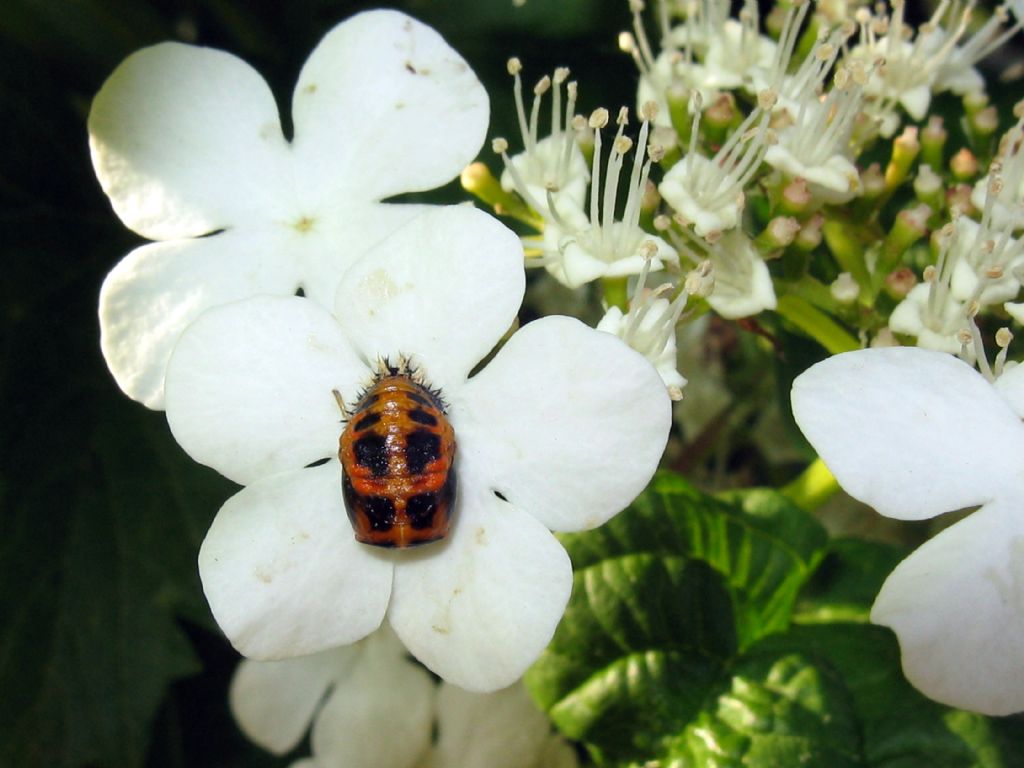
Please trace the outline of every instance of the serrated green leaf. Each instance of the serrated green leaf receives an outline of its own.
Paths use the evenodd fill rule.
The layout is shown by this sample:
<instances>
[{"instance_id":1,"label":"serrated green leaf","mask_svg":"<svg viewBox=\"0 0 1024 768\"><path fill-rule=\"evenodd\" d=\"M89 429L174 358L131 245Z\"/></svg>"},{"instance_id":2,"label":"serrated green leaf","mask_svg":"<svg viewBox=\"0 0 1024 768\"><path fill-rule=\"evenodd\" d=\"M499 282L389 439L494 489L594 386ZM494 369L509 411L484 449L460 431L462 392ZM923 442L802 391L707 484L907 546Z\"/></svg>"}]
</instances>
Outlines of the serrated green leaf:
<instances>
[{"instance_id":1,"label":"serrated green leaf","mask_svg":"<svg viewBox=\"0 0 1024 768\"><path fill-rule=\"evenodd\" d=\"M632 506L601 529L562 537L575 566L573 598L551 645L527 676L533 695L567 735L585 742L598 763L616 764L670 757L685 730L731 677L728 668L742 647L767 633L784 629L796 594L810 573L827 538L816 521L772 492L753 492L732 498L732 504L700 493L674 474L660 474Z\"/></svg>"}]
</instances>

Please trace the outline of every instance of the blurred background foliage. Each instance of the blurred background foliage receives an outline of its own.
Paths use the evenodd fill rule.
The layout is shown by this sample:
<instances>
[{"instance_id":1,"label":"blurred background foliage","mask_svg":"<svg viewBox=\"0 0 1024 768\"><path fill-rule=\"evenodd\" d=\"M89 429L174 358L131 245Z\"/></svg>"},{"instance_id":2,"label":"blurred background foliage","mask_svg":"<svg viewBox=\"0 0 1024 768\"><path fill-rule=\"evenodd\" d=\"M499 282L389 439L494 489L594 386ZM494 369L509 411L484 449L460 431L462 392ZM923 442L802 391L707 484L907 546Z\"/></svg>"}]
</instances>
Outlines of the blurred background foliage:
<instances>
[{"instance_id":1,"label":"blurred background foliage","mask_svg":"<svg viewBox=\"0 0 1024 768\"><path fill-rule=\"evenodd\" d=\"M397 7L434 26L468 60L492 96L491 136L506 135L518 149L507 57L521 57L527 84L565 64L580 83L580 113L601 106L633 105L637 71L616 46L617 33L631 24L626 0L530 0L518 8L509 0L409 0L403 3L344 2L340 0L153 0L5 0L0 7L0 301L0 403L0 766L161 766L276 766L291 761L269 757L243 739L227 712L226 689L238 657L219 635L202 596L194 563L198 547L218 506L232 491L231 484L187 459L171 438L162 414L147 411L120 394L100 357L95 304L105 273L142 240L120 224L94 178L89 159L85 123L91 98L121 59L141 47L171 38L225 49L245 59L268 80L278 100L287 131L291 88L307 55L331 26L370 7ZM744 484L771 481L752 443L738 476ZM822 352L794 346L781 382ZM669 457L676 469L691 470L699 463L690 449ZM445 202L466 199L455 182L427 198ZM717 329L718 337L741 335L740 349L755 339L731 326ZM993 94L1007 106L1020 94L1011 87ZM764 371L747 372L753 389Z\"/></svg>"}]
</instances>

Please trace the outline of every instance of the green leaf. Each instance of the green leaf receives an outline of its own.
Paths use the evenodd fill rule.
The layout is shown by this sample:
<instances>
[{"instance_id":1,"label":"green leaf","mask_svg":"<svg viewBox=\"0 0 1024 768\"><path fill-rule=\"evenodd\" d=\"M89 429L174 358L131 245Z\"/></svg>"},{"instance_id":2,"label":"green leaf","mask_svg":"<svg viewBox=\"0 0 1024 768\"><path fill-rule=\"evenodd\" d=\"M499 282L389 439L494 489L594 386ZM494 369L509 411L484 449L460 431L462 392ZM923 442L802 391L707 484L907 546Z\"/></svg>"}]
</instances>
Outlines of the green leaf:
<instances>
[{"instance_id":1,"label":"green leaf","mask_svg":"<svg viewBox=\"0 0 1024 768\"><path fill-rule=\"evenodd\" d=\"M894 636L888 629L867 624L838 623L794 626L788 633L767 638L756 648L758 652L803 654L834 673L846 685L862 735L860 763L873 768L1011 768L1019 765L1019 754L1002 746L993 720L980 715L954 710L929 700L919 693L905 680L900 669L899 650Z\"/></svg>"},{"instance_id":2,"label":"green leaf","mask_svg":"<svg viewBox=\"0 0 1024 768\"><path fill-rule=\"evenodd\" d=\"M870 609L884 581L907 553L904 549L892 545L850 538L842 538L831 541L827 555L802 594L793 619L800 622L868 621Z\"/></svg>"},{"instance_id":3,"label":"green leaf","mask_svg":"<svg viewBox=\"0 0 1024 768\"><path fill-rule=\"evenodd\" d=\"M106 412L93 431L28 436L22 444L29 454L20 462L37 470L40 455L61 456L54 443L80 439L80 451L31 475L15 471L8 474L0 564L5 577L0 584L0 685L0 764L21 766L140 765L147 747L151 722L170 682L200 670L190 644L176 622L177 614L210 624L197 579L195 558L210 517L229 492L229 484L194 464L174 445L160 415L146 413L137 406L123 401Z\"/></svg>"},{"instance_id":4,"label":"green leaf","mask_svg":"<svg viewBox=\"0 0 1024 768\"><path fill-rule=\"evenodd\" d=\"M897 642L888 629L867 624L867 614L880 585L905 553L887 545L842 538L828 543L819 524L776 492L757 490L709 498L673 475L661 474L632 506L599 530L562 537L576 569L573 596L551 644L526 677L533 696L564 734L582 742L597 765L654 768L1008 768L1019 765L1023 736L1018 723L956 711L926 699L903 679Z\"/></svg>"},{"instance_id":5,"label":"green leaf","mask_svg":"<svg viewBox=\"0 0 1024 768\"><path fill-rule=\"evenodd\" d=\"M784 629L799 590L809 576L826 542L824 530L810 517L777 494L761 490L733 497L733 504L702 494L674 475L661 473L632 506L599 530L562 537L575 566L574 591L568 610L549 648L528 675L527 682L538 701L567 735L585 742L598 763L627 763L664 757L675 751L685 730L699 716L708 698L730 679L729 667L739 651L765 634Z\"/></svg>"}]
</instances>

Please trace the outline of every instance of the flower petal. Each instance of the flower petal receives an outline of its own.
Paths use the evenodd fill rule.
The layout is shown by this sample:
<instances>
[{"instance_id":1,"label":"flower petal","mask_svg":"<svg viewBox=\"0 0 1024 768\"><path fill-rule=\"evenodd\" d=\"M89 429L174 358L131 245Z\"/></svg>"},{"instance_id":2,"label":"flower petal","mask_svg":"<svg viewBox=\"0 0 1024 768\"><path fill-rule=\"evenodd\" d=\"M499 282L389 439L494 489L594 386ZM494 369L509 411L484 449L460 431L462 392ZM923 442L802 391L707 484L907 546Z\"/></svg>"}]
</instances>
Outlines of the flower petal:
<instances>
[{"instance_id":1,"label":"flower petal","mask_svg":"<svg viewBox=\"0 0 1024 768\"><path fill-rule=\"evenodd\" d=\"M370 362L379 356L414 355L433 386L450 387L464 381L472 367L491 350L515 319L525 288L522 245L516 236L493 217L467 206L448 206L425 212L372 250L347 272L338 290L335 313L346 332Z\"/></svg>"},{"instance_id":2,"label":"flower petal","mask_svg":"<svg viewBox=\"0 0 1024 768\"><path fill-rule=\"evenodd\" d=\"M406 554L396 565L393 594L387 617L398 635L413 655L442 678L467 690L490 691L505 687L521 676L549 642L565 608L573 582L570 560L558 541L531 516L478 487L463 482L452 532L444 542Z\"/></svg>"},{"instance_id":3,"label":"flower petal","mask_svg":"<svg viewBox=\"0 0 1024 768\"><path fill-rule=\"evenodd\" d=\"M350 401L368 373L329 312L305 298L260 296L207 311L182 334L169 364L167 374L167 418L174 436L190 456L243 485L273 473L298 468L335 454L342 429L342 415L331 390L337 389Z\"/></svg>"},{"instance_id":4,"label":"flower petal","mask_svg":"<svg viewBox=\"0 0 1024 768\"><path fill-rule=\"evenodd\" d=\"M372 637L367 640L366 655L354 669L352 674L337 685L316 719L311 736L313 754L318 764L348 768L412 768L428 752L432 732L436 686L426 671L407 660L376 646Z\"/></svg>"},{"instance_id":5,"label":"flower petal","mask_svg":"<svg viewBox=\"0 0 1024 768\"><path fill-rule=\"evenodd\" d=\"M550 722L531 701L523 685L519 683L497 692L486 694L472 693L447 684L441 685L438 697L439 736L434 756L435 765L465 768L523 768L527 766L576 765L576 762L541 762L548 755L551 732Z\"/></svg>"},{"instance_id":6,"label":"flower petal","mask_svg":"<svg viewBox=\"0 0 1024 768\"><path fill-rule=\"evenodd\" d=\"M183 329L208 308L262 293L292 295L300 281L295 267L275 253L275 240L259 232L231 230L215 236L145 245L131 252L107 275L100 293L99 313L102 351L115 380L126 394L152 409L164 408L164 378L171 351Z\"/></svg>"},{"instance_id":7,"label":"flower petal","mask_svg":"<svg viewBox=\"0 0 1024 768\"><path fill-rule=\"evenodd\" d=\"M431 205L409 204L352 203L336 210L327 210L326 204L321 202L311 209L309 220L313 229L304 242L290 243L287 252L296 255L301 261L301 275L304 294L322 306L333 308L338 286L347 270L369 250L417 217L437 207Z\"/></svg>"},{"instance_id":8,"label":"flower petal","mask_svg":"<svg viewBox=\"0 0 1024 768\"><path fill-rule=\"evenodd\" d=\"M138 50L122 62L104 84L92 103L88 124L93 163L98 178L119 217L130 228L151 240L201 235L256 217L252 212L265 207L279 184L288 148L282 134L276 103L268 86L254 70L235 56L216 50L170 42Z\"/></svg>"},{"instance_id":9,"label":"flower petal","mask_svg":"<svg viewBox=\"0 0 1024 768\"><path fill-rule=\"evenodd\" d=\"M1007 402L1013 410L1020 418L1024 419L1024 365L1018 363L1012 366L1008 365L994 383L995 389Z\"/></svg>"},{"instance_id":10,"label":"flower petal","mask_svg":"<svg viewBox=\"0 0 1024 768\"><path fill-rule=\"evenodd\" d=\"M946 704L990 715L1004 715L1024 710L1024 579L1024 518L1020 517L1024 499L1024 489L1018 487L931 539L902 562L888 577L872 609L871 621L891 627L899 637L904 672L910 682L931 698Z\"/></svg>"},{"instance_id":11,"label":"flower petal","mask_svg":"<svg viewBox=\"0 0 1024 768\"><path fill-rule=\"evenodd\" d=\"M361 639L379 626L386 609L391 590L392 563L375 550L356 543L342 503L340 463L332 460L323 466L275 475L249 486L230 498L217 514L199 553L199 570L206 596L218 624L238 651L250 658L272 660L314 653Z\"/></svg>"},{"instance_id":12,"label":"flower petal","mask_svg":"<svg viewBox=\"0 0 1024 768\"><path fill-rule=\"evenodd\" d=\"M551 316L527 324L511 338L492 361L452 398L452 422L459 440L464 472L481 478L517 507L528 512L552 530L567 531L597 527L626 506L648 483L664 450L671 421L671 403L663 383L654 366L620 340L567 317Z\"/></svg>"},{"instance_id":13,"label":"flower petal","mask_svg":"<svg viewBox=\"0 0 1024 768\"><path fill-rule=\"evenodd\" d=\"M925 519L947 511L987 502L1019 469L1019 457L1024 454L1024 427L986 379L961 360L936 351L900 347L860 350L835 356L815 365L796 379L792 392L793 413L798 425L848 493L889 517L907 520Z\"/></svg>"},{"instance_id":14,"label":"flower petal","mask_svg":"<svg viewBox=\"0 0 1024 768\"><path fill-rule=\"evenodd\" d=\"M328 196L344 205L352 199L379 200L394 194L431 189L454 178L476 156L484 140L489 118L489 103L485 90L465 61L431 28L397 11L379 10L356 15L330 31L304 65L293 98L296 158L308 176L330 183Z\"/></svg>"},{"instance_id":15,"label":"flower petal","mask_svg":"<svg viewBox=\"0 0 1024 768\"><path fill-rule=\"evenodd\" d=\"M266 662L243 660L235 671L229 690L229 702L232 714L239 727L251 741L276 755L282 755L295 747L311 725L313 717L327 690L335 681L344 677L360 655L358 646L345 646L298 658Z\"/></svg>"}]
</instances>

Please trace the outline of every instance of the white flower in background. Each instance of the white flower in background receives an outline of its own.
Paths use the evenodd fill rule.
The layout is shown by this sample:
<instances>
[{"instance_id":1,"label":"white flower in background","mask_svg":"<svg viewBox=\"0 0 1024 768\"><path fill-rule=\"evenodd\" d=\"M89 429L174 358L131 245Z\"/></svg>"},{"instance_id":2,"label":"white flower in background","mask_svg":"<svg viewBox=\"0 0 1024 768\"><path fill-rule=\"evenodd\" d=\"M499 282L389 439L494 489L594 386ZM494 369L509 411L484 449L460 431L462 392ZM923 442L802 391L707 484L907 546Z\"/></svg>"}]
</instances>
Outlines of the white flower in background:
<instances>
[{"instance_id":1,"label":"white flower in background","mask_svg":"<svg viewBox=\"0 0 1024 768\"><path fill-rule=\"evenodd\" d=\"M1014 113L1018 120L1002 139L999 154L990 165L989 173L975 184L971 197L971 203L979 210L991 209L992 224L996 229L1024 230L1024 101L1014 107ZM993 180L997 175L1000 181L993 187Z\"/></svg>"},{"instance_id":2,"label":"white flower in background","mask_svg":"<svg viewBox=\"0 0 1024 768\"><path fill-rule=\"evenodd\" d=\"M437 695L436 686L429 673L406 658L404 647L386 626L356 644L336 648L300 658L266 662L243 660L235 672L229 691L230 709L237 723L250 740L273 754L282 755L294 749L309 731L315 764L353 768L413 768L430 749Z\"/></svg>"},{"instance_id":3,"label":"white flower in background","mask_svg":"<svg viewBox=\"0 0 1024 768\"><path fill-rule=\"evenodd\" d=\"M490 116L487 95L468 65L431 29L396 11L374 11L357 15L334 28L315 49L302 69L292 100L293 139L284 138L274 97L263 79L243 61L222 51L168 42L132 54L114 72L95 97L89 117L90 144L96 173L118 216L135 232L156 242L135 249L108 274L100 298L101 347L118 385L131 397L153 408L162 408L165 365L180 332L205 309L257 294L293 295L299 288L323 306L330 306L341 274L356 256L426 209L420 205L385 205L379 201L401 193L431 189L452 179L479 152Z\"/></svg>"},{"instance_id":4,"label":"white flower in background","mask_svg":"<svg viewBox=\"0 0 1024 768\"><path fill-rule=\"evenodd\" d=\"M831 203L848 202L859 190L859 173L849 157L851 131L862 106L863 86L869 74L854 62L852 66L840 68L836 73L834 86L822 101L812 90L805 95L792 115L794 123L778 132L778 141L767 149L764 158L766 163L792 177L807 179L813 196ZM816 55L831 59L835 49L826 45L816 48Z\"/></svg>"},{"instance_id":5,"label":"white flower in background","mask_svg":"<svg viewBox=\"0 0 1024 768\"><path fill-rule=\"evenodd\" d=\"M683 228L682 233L690 242L678 241L679 251L695 266L687 278L686 293L704 297L715 312L726 319L736 319L755 315L766 309L775 309L777 302L771 275L755 244L739 229L731 230L713 242L701 241Z\"/></svg>"},{"instance_id":6,"label":"white flower in background","mask_svg":"<svg viewBox=\"0 0 1024 768\"><path fill-rule=\"evenodd\" d=\"M597 325L595 329L616 335L651 362L661 376L672 400L682 400L682 390L687 382L677 369L676 325L687 301L687 294L682 290L672 302L661 296L675 287L670 282L651 290L645 288L650 266L649 262L642 271L630 297L628 311L625 315L620 308L615 306L610 307Z\"/></svg>"},{"instance_id":7,"label":"white flower in background","mask_svg":"<svg viewBox=\"0 0 1024 768\"><path fill-rule=\"evenodd\" d=\"M840 355L813 366L793 382L792 401L796 422L847 492L889 518L922 521L948 511L980 506L977 511L938 534L903 561L887 579L872 609L871 621L891 627L899 638L905 675L924 694L946 704L991 715L1002 715L1024 710L1024 452L1024 365L1005 370L993 384L963 361L939 352L912 348L865 349Z\"/></svg>"},{"instance_id":8,"label":"white flower in background","mask_svg":"<svg viewBox=\"0 0 1024 768\"><path fill-rule=\"evenodd\" d=\"M501 152L506 168L501 177L501 187L508 192L517 191L534 210L543 215L549 215L548 193L581 208L586 200L588 170L585 158L575 139L575 131L572 126L577 93L576 82L566 84L566 104L563 117L561 100L562 86L570 74L567 68L556 69L553 78L544 76L534 88L534 98L530 114L527 119L522 93L521 62L514 58L508 61L508 71L514 76L514 94L519 125L524 147L522 152L511 157ZM542 98L548 91L552 92L551 126L549 135L539 139L539 115Z\"/></svg>"},{"instance_id":9,"label":"white flower in background","mask_svg":"<svg viewBox=\"0 0 1024 768\"><path fill-rule=\"evenodd\" d=\"M242 660L231 682L230 699L232 715L247 737L264 749L279 755L292 751L309 731L312 757L292 763L295 768L575 768L577 761L571 746L551 730L550 722L531 702L521 682L493 694L473 694L442 682L438 687L424 669L409 661L403 648L391 630L384 627L359 643L295 659L271 662ZM436 744L431 745L434 727L438 732Z\"/></svg>"},{"instance_id":10,"label":"white flower in background","mask_svg":"<svg viewBox=\"0 0 1024 768\"><path fill-rule=\"evenodd\" d=\"M960 48L956 46L966 35L974 3L941 2L929 20L915 31L904 20L904 0L892 0L892 15L874 15L866 8L859 8L855 15L860 31L860 42L849 51L849 58L870 65L879 61L878 75L869 81L865 91L875 99L867 104L870 112L881 120L881 135L888 137L895 133L901 120L893 109L898 103L914 121L920 121L925 117L933 94L949 90L962 94L978 88L984 81L972 66L997 48L1019 29L1019 23L1003 31L1007 15L1003 8Z\"/></svg>"},{"instance_id":11,"label":"white flower in background","mask_svg":"<svg viewBox=\"0 0 1024 768\"><path fill-rule=\"evenodd\" d=\"M437 743L423 768L576 768L578 762L572 747L559 735L552 732L550 721L534 705L522 684L516 684L496 693L472 693L447 684L441 684L437 698L438 718L438 736Z\"/></svg>"},{"instance_id":12,"label":"white flower in background","mask_svg":"<svg viewBox=\"0 0 1024 768\"><path fill-rule=\"evenodd\" d=\"M771 86L777 51L776 42L760 33L760 21L757 0L745 0L737 21L729 18L719 27L712 30L706 43L707 47L703 60L705 77L703 87L709 89L733 89L741 87L751 93L756 93Z\"/></svg>"},{"instance_id":13,"label":"white flower in background","mask_svg":"<svg viewBox=\"0 0 1024 768\"><path fill-rule=\"evenodd\" d=\"M1011 237L1011 227L993 228L991 213L992 203L988 202L980 223L961 215L954 222L956 233L952 246L956 259L951 285L952 293L958 300L986 305L1006 302L1015 298L1019 292L1021 284L1016 274L1024 261L1024 241Z\"/></svg>"},{"instance_id":14,"label":"white flower in background","mask_svg":"<svg viewBox=\"0 0 1024 768\"><path fill-rule=\"evenodd\" d=\"M914 285L906 296L893 310L888 321L891 331L915 337L919 347L956 354L963 347L962 332L968 325L968 306L953 294L952 283L959 254L952 246L955 239L955 225L949 222L937 235L940 248L936 264L927 266L924 272L924 282Z\"/></svg>"},{"instance_id":15,"label":"white flower in background","mask_svg":"<svg viewBox=\"0 0 1024 768\"><path fill-rule=\"evenodd\" d=\"M634 146L632 140L623 135L628 111L624 107L617 118L618 127L603 175L601 167L601 130L608 122L608 111L600 108L589 118L595 139L588 214L571 198L552 193L550 199L554 205L544 206L544 231L540 236L523 238L526 249L540 254L528 261L528 265L544 266L555 278L571 289L601 277L622 277L641 273L649 258L656 270L678 259L675 250L659 237L647 233L639 224L641 206L653 160L647 150L649 119L644 120L640 129L621 218L617 220L619 178L624 166L624 157ZM530 191L517 188L525 200ZM647 117L653 116L653 105L648 105Z\"/></svg>"},{"instance_id":16,"label":"white flower in background","mask_svg":"<svg viewBox=\"0 0 1024 768\"><path fill-rule=\"evenodd\" d=\"M386 618L410 653L443 678L470 690L494 690L515 681L548 643L567 603L572 581L570 559L550 531L577 531L598 526L625 507L651 478L667 440L671 404L659 375L643 357L618 340L567 317L547 316L518 330L479 374L466 378L515 321L525 284L520 240L492 218L467 206L437 209L413 220L350 267L338 288L333 315L308 298L262 296L207 311L182 334L167 369L167 417L175 438L193 458L246 487L223 504L198 555L200 574L214 616L232 643L246 656L267 660L309 654L362 639ZM353 405L379 359L406 357L442 395L457 444L458 496L450 534L443 541L413 550L390 551L357 543L343 507L338 441L343 426L333 390Z\"/></svg>"},{"instance_id":17,"label":"white flower in background","mask_svg":"<svg viewBox=\"0 0 1024 768\"><path fill-rule=\"evenodd\" d=\"M667 172L658 188L662 196L687 222L691 222L696 233L704 238L737 227L745 203L744 188L757 172L772 139L768 129L771 108L774 103L774 93L764 90L758 97L759 104L732 134L712 159L699 154L696 144L699 135L700 109L698 98L689 148L684 158L678 162Z\"/></svg>"}]
</instances>

